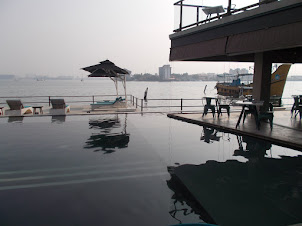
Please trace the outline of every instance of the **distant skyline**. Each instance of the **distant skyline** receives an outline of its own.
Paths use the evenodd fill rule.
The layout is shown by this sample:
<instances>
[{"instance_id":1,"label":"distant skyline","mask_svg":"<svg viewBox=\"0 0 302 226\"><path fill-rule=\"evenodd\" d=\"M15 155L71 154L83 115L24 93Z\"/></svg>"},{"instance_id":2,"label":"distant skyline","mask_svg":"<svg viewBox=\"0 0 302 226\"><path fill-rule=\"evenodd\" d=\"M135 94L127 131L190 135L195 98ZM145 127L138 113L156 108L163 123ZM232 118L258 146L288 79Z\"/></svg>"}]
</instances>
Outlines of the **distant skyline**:
<instances>
[{"instance_id":1,"label":"distant skyline","mask_svg":"<svg viewBox=\"0 0 302 226\"><path fill-rule=\"evenodd\" d=\"M20 76L32 75L59 76L85 76L89 73L79 69L107 59L113 61L116 65L129 70L133 73L158 73L158 68L166 64L170 64L172 68L172 73L220 73L227 72L232 68L247 68L253 64L242 63L194 62L169 62L169 56L170 44L169 35L173 33L174 25L174 18L178 13L178 8L172 4L177 0L129 0L125 1L119 0L114 1L94 0L0 0L0 26L1 30L0 41L1 45L0 58L0 74L12 74ZM220 5L227 6L227 0L188 0L185 2L202 5ZM302 64L296 64L291 69L289 75L302 75ZM247 0L232 0L237 8L258 2Z\"/></svg>"}]
</instances>

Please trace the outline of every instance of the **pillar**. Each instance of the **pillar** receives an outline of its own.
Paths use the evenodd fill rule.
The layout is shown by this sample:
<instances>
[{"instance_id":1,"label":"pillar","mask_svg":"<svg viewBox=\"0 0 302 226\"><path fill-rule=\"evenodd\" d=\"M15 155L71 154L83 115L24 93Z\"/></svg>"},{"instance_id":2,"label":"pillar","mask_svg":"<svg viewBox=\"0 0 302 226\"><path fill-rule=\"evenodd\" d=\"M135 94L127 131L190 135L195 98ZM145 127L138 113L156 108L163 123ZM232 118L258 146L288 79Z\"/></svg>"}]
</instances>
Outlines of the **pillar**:
<instances>
[{"instance_id":1,"label":"pillar","mask_svg":"<svg viewBox=\"0 0 302 226\"><path fill-rule=\"evenodd\" d=\"M271 77L272 59L269 53L261 52L263 53L255 53L254 64L254 68L253 89L253 98L256 100L261 101L259 100L264 101L264 104L262 109L260 110L267 111L269 108L270 95Z\"/></svg>"}]
</instances>

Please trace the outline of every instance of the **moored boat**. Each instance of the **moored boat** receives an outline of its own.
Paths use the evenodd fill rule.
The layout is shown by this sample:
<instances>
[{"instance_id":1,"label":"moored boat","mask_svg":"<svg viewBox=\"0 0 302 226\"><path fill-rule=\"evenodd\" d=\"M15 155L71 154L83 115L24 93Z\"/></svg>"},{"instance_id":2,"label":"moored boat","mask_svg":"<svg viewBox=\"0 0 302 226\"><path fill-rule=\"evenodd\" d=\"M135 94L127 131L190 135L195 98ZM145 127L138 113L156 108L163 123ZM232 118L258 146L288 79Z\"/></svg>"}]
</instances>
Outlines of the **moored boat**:
<instances>
[{"instance_id":1,"label":"moored boat","mask_svg":"<svg viewBox=\"0 0 302 226\"><path fill-rule=\"evenodd\" d=\"M218 96L219 95L228 96L237 98L241 96L243 96L252 95L253 87L253 83L247 84L242 83L238 75L236 79L235 79L231 82L218 82L215 87L216 87ZM275 71L271 76L271 88L270 92L271 98L276 100L281 99L286 81L289 70L291 66L291 64L281 64Z\"/></svg>"}]
</instances>

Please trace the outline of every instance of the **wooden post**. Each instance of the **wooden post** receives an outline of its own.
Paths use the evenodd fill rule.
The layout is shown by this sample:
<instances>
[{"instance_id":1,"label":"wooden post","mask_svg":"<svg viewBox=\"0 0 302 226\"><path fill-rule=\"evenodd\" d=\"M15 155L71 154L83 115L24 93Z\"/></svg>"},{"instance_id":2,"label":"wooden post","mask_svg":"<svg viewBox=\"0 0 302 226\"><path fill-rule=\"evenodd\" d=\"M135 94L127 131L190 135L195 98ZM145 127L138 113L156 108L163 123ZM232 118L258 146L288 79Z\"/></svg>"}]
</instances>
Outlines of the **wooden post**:
<instances>
[{"instance_id":1,"label":"wooden post","mask_svg":"<svg viewBox=\"0 0 302 226\"><path fill-rule=\"evenodd\" d=\"M141 111L143 111L143 99L141 99Z\"/></svg>"},{"instance_id":2,"label":"wooden post","mask_svg":"<svg viewBox=\"0 0 302 226\"><path fill-rule=\"evenodd\" d=\"M138 106L138 98L136 96L136 109Z\"/></svg>"}]
</instances>

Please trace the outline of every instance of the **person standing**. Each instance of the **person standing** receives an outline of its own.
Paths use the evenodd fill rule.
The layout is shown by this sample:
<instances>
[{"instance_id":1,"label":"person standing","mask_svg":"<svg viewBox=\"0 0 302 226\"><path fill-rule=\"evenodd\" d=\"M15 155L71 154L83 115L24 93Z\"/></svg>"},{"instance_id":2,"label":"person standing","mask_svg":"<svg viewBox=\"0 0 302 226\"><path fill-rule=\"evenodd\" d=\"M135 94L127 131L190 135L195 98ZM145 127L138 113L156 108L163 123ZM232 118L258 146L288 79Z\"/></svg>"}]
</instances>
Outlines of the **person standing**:
<instances>
[{"instance_id":1,"label":"person standing","mask_svg":"<svg viewBox=\"0 0 302 226\"><path fill-rule=\"evenodd\" d=\"M147 99L148 87L147 87L144 93L144 100L147 101Z\"/></svg>"}]
</instances>

